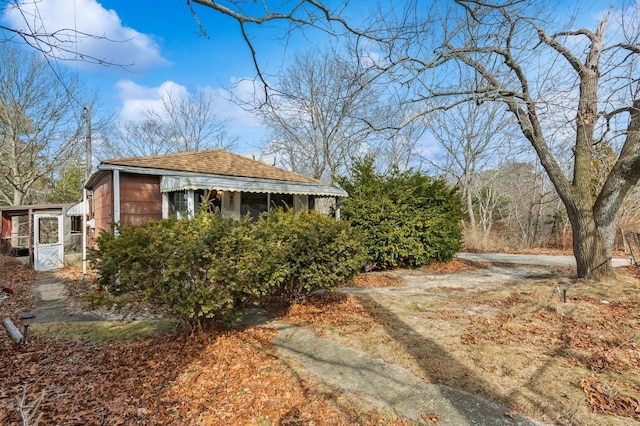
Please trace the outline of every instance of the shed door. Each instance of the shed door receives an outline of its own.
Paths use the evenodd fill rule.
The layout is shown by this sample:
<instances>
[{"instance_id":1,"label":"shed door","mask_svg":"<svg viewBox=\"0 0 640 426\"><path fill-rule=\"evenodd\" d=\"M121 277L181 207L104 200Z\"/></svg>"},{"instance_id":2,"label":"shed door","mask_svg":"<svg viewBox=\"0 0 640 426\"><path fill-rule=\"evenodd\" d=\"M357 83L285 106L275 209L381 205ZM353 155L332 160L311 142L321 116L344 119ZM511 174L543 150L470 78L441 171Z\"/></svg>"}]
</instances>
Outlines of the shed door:
<instances>
[{"instance_id":1,"label":"shed door","mask_svg":"<svg viewBox=\"0 0 640 426\"><path fill-rule=\"evenodd\" d=\"M45 271L62 268L64 264L63 235L63 216L52 214L34 214L34 269L38 271Z\"/></svg>"}]
</instances>

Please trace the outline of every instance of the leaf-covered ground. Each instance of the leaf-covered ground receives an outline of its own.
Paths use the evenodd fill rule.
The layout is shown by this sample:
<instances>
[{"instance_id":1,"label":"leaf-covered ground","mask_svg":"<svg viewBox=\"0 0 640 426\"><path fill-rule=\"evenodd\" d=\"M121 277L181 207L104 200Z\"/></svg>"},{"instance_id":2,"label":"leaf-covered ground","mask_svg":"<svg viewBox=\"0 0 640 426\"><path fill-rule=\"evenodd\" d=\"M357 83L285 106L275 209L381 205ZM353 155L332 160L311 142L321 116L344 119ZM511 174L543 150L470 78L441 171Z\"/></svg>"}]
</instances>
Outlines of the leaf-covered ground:
<instances>
[{"instance_id":1,"label":"leaf-covered ground","mask_svg":"<svg viewBox=\"0 0 640 426\"><path fill-rule=\"evenodd\" d=\"M273 352L270 342L276 331L266 328L247 328L242 330L209 332L194 337L187 333L128 341L115 341L98 344L80 340L32 338L27 346L16 345L2 330L0 337L0 425L22 425L22 418L31 415L30 425L40 416L41 424L70 425L283 425L350 425L407 424L402 419L374 411L361 405L355 406L337 390L298 376ZM20 314L31 309L33 301L28 290L35 275L33 271L1 258L2 286L10 287L13 294L0 303L0 315L17 322ZM37 410L29 408L37 403Z\"/></svg>"},{"instance_id":2,"label":"leaf-covered ground","mask_svg":"<svg viewBox=\"0 0 640 426\"><path fill-rule=\"evenodd\" d=\"M306 304L297 305L281 314L284 321L311 328L318 333L407 368L426 381L445 384L485 396L547 423L563 425L634 425L640 418L640 269L627 267L615 281L597 284L574 281L569 288L566 304L560 297L567 270L555 278L530 278L487 288L446 287L410 289L411 297L401 292L403 284L397 274L371 273L358 278L358 292L319 293ZM42 415L42 424L81 425L101 424L248 425L295 425L408 424L403 420L376 410L310 377L298 377L270 346L275 331L267 328L247 328L242 330L209 332L195 337L182 333L128 341L110 341L98 344L80 340L41 338L24 347L17 345L0 329L0 424L21 424L22 415L41 397L35 415ZM28 291L35 274L27 268L1 263L1 287L11 287L13 294L0 303L0 316L15 320L33 305ZM453 263L432 268L423 272L449 274L455 282L457 272L487 267L481 264ZM437 425L437 416L427 420Z\"/></svg>"},{"instance_id":3,"label":"leaf-covered ground","mask_svg":"<svg viewBox=\"0 0 640 426\"><path fill-rule=\"evenodd\" d=\"M619 270L618 277L607 282L593 283L571 280L567 270L557 269L557 276L552 278L530 278L468 288L456 281L455 265L433 267L424 272L450 274L450 281L457 287L410 288L405 291L381 291L377 286L364 293L319 295L309 303L290 310L286 319L291 323L310 326L317 332L392 363L403 365L427 381L444 384L478 394L511 407L536 419L558 425L636 425L640 419L640 267L627 267ZM568 279L567 301L563 299L563 289ZM457 265L465 272L470 265ZM479 275L490 273L479 270Z\"/></svg>"}]
</instances>

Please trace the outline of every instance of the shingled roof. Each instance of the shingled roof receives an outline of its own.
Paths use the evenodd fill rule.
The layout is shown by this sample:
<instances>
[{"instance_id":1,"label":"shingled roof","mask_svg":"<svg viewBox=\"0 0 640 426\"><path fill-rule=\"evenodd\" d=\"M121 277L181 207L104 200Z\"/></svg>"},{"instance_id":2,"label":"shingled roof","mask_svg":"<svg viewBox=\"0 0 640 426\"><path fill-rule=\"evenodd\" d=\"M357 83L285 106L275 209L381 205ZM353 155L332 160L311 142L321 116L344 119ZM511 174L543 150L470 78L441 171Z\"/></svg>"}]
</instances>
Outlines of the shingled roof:
<instances>
[{"instance_id":1,"label":"shingled roof","mask_svg":"<svg viewBox=\"0 0 640 426\"><path fill-rule=\"evenodd\" d=\"M230 152L217 149L212 150L161 155L112 159L103 161L102 164L116 166L164 170L239 177L275 180L282 181L321 184L318 180L279 168Z\"/></svg>"}]
</instances>

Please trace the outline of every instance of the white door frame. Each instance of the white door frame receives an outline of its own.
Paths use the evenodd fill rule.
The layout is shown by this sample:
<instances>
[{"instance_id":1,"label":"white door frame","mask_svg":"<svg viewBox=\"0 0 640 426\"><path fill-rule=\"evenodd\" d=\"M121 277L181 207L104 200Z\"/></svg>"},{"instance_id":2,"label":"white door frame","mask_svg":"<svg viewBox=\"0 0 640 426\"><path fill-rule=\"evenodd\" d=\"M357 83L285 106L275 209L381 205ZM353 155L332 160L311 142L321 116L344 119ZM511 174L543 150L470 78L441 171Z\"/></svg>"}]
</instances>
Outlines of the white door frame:
<instances>
[{"instance_id":1,"label":"white door frame","mask_svg":"<svg viewBox=\"0 0 640 426\"><path fill-rule=\"evenodd\" d=\"M64 243L63 220L63 214L58 214L45 213L41 214L34 214L34 264L34 269L38 271L47 271L62 268L64 265ZM53 218L58 220L58 237L56 242L50 242L40 243L40 219Z\"/></svg>"}]
</instances>

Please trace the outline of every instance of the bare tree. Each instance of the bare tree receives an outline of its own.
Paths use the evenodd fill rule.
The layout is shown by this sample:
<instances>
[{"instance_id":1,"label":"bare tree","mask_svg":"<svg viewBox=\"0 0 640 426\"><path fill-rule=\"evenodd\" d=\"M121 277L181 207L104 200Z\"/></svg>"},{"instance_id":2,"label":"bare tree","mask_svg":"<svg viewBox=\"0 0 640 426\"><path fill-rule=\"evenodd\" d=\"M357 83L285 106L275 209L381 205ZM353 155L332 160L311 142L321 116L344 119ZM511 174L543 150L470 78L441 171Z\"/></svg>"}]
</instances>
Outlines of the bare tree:
<instances>
[{"instance_id":1,"label":"bare tree","mask_svg":"<svg viewBox=\"0 0 640 426\"><path fill-rule=\"evenodd\" d=\"M116 126L116 138L119 142L117 149L124 156L144 156L161 155L171 152L171 146L166 140L160 123L148 118L141 121L128 121Z\"/></svg>"},{"instance_id":2,"label":"bare tree","mask_svg":"<svg viewBox=\"0 0 640 426\"><path fill-rule=\"evenodd\" d=\"M5 181L13 194L2 193L2 197L11 204L16 205L30 201L31 192L37 183L52 172L72 152L83 143L79 133L81 105L77 100L78 93L72 91L77 89L70 78L63 84L58 84L61 74L54 76L50 67L38 55L25 53L14 46L0 45L0 128L0 168Z\"/></svg>"},{"instance_id":3,"label":"bare tree","mask_svg":"<svg viewBox=\"0 0 640 426\"><path fill-rule=\"evenodd\" d=\"M620 227L626 230L640 232L640 194L637 190L630 193L623 204L621 210L620 223Z\"/></svg>"},{"instance_id":4,"label":"bare tree","mask_svg":"<svg viewBox=\"0 0 640 426\"><path fill-rule=\"evenodd\" d=\"M619 208L626 195L636 184L640 176L640 100L637 96L637 83L634 56L640 53L637 38L604 46L607 16L601 21L595 32L585 29L551 32L543 28L543 24L524 3L502 6L461 0L456 3L464 8L457 27L448 33L430 67L435 70L451 70L455 67L470 67L482 77L475 90L462 96L483 94L486 99L504 103L520 128L523 135L535 149L542 165L566 208L573 231L577 271L580 277L598 278L612 274L611 259ZM623 112L629 116L626 126L618 129L625 139L617 161L595 201L591 194L590 168L594 141L598 141L597 124L611 124L610 118ZM572 176L566 176L551 147L551 126L556 125L550 117L557 110L553 102L560 93L573 101L573 106L559 105L564 117L570 107L576 118L564 124L565 129L573 133L573 150L574 156ZM429 96L460 99L460 95L451 91L450 80L443 79ZM616 95L616 107L608 111L602 110L613 103L614 97L599 102L598 91L605 88ZM533 53L546 55L547 63L536 62L530 57ZM601 81L600 76L607 76L607 81Z\"/></svg>"},{"instance_id":5,"label":"bare tree","mask_svg":"<svg viewBox=\"0 0 640 426\"><path fill-rule=\"evenodd\" d=\"M523 248L546 246L551 235L551 228L553 224L553 218L556 213L558 197L549 182L539 164L535 164L527 162L507 162L500 166L497 179L493 186L505 202L501 210L501 218L502 226L510 235L507 239L504 231L502 236L507 242L510 247Z\"/></svg>"},{"instance_id":6,"label":"bare tree","mask_svg":"<svg viewBox=\"0 0 640 426\"><path fill-rule=\"evenodd\" d=\"M249 27L258 27L268 24L276 25L280 23L286 26L284 30L284 37L288 37L292 32L301 27L309 27L317 29L322 32L336 36L352 34L368 35L352 26L340 14L347 3L341 4L333 10L317 0L304 0L293 2L283 2L273 10L266 2L256 9L254 2L246 1L238 1L188 0L187 3L202 34L207 35L206 28L202 27L196 13L191 3L196 3L228 16L238 22L241 34L248 47L259 78L266 90L269 86L259 63L258 54L253 42L254 38Z\"/></svg>"},{"instance_id":7,"label":"bare tree","mask_svg":"<svg viewBox=\"0 0 640 426\"><path fill-rule=\"evenodd\" d=\"M320 54L315 50L296 57L293 63L283 74L279 81L269 89L269 99L255 109L271 132L271 140L264 149L266 153L275 154L284 165L297 172L305 173L332 184L334 176L345 173L353 158L359 158L375 148L375 127L379 120L379 97L366 70L362 70L355 61L348 61L332 52L326 51Z\"/></svg>"},{"instance_id":8,"label":"bare tree","mask_svg":"<svg viewBox=\"0 0 640 426\"><path fill-rule=\"evenodd\" d=\"M505 217L509 201L501 189L502 175L502 168L481 171L474 177L473 186L468 189L471 196L474 214L477 218L475 228L471 230L471 235L465 232L465 245L475 248L487 249L491 246L490 238L495 225L500 223ZM500 241L501 249L506 245Z\"/></svg>"},{"instance_id":9,"label":"bare tree","mask_svg":"<svg viewBox=\"0 0 640 426\"><path fill-rule=\"evenodd\" d=\"M598 279L614 274L611 261L616 227L622 202L640 179L640 106L638 73L640 6L633 4L615 16L618 20L609 37L605 36L611 13L606 14L595 29L554 26L552 18L544 19L545 4L526 0L503 2L471 0L457 0L447 8L435 4L430 11L418 0L407 2L401 10L379 8L382 13L372 18L373 26L365 32L358 30L317 0L283 3L282 10L272 11L265 8L259 17L241 10L242 2L223 2L208 0L191 0L237 20L256 60L255 51L246 32L247 25L285 21L296 27L337 27L360 37L367 37L366 49L378 48L380 72L394 76L395 81L408 88L407 99L414 104L422 101L424 114L465 102L498 102L504 104L523 137L530 143L566 209L573 233L573 247L579 277ZM617 160L595 200L591 195L590 168L593 146L606 132L619 141ZM573 164L568 174L557 157L555 147L562 144L572 146ZM477 77L477 84L469 91L460 84L471 69Z\"/></svg>"},{"instance_id":10,"label":"bare tree","mask_svg":"<svg viewBox=\"0 0 640 426\"><path fill-rule=\"evenodd\" d=\"M161 99L158 107L151 107L142 112L143 119L139 121L130 121L123 123L118 127L116 137L119 142L121 152L125 155L135 156L142 155L155 155L173 152L199 151L207 149L232 149L235 143L235 138L229 137L226 131L227 121L220 119L215 106L216 96L209 92L201 90L194 94L186 92L167 92Z\"/></svg>"},{"instance_id":11,"label":"bare tree","mask_svg":"<svg viewBox=\"0 0 640 426\"><path fill-rule=\"evenodd\" d=\"M509 123L505 118L506 111L500 105L488 103L483 104L475 103L468 103L458 105L447 111L439 111L433 114L430 128L432 134L444 150L444 158L440 161L434 161L428 157L424 159L438 169L460 189L466 208L472 233L478 231L476 224L476 218L482 213L474 207L485 207L481 204L474 206L474 195L483 188L489 188L484 185L480 186L478 180L480 173L499 163L499 159L508 156L512 141L509 132ZM487 220L486 209L482 216L484 240L491 228ZM488 201L493 198L489 196Z\"/></svg>"},{"instance_id":12,"label":"bare tree","mask_svg":"<svg viewBox=\"0 0 640 426\"><path fill-rule=\"evenodd\" d=\"M374 156L377 160L377 167L384 172L389 172L393 167L400 171L405 171L411 169L421 169L424 157L420 151L422 144L422 140L428 129L427 123L422 119L412 120L407 123L402 124L403 120L397 119L399 129L388 128L380 134L379 142L374 152ZM385 117L391 117L393 113L389 113Z\"/></svg>"}]
</instances>

